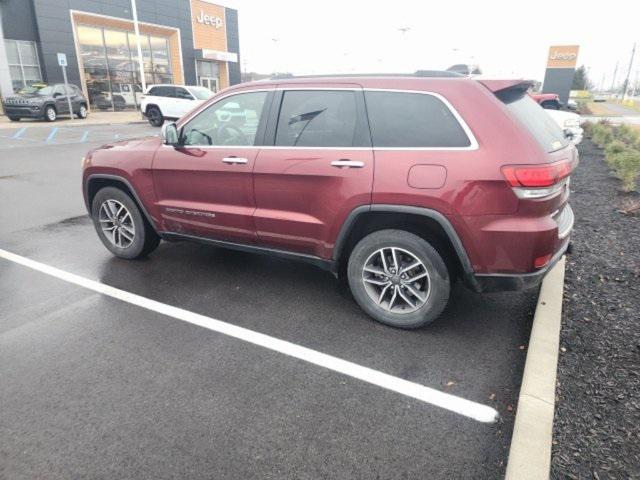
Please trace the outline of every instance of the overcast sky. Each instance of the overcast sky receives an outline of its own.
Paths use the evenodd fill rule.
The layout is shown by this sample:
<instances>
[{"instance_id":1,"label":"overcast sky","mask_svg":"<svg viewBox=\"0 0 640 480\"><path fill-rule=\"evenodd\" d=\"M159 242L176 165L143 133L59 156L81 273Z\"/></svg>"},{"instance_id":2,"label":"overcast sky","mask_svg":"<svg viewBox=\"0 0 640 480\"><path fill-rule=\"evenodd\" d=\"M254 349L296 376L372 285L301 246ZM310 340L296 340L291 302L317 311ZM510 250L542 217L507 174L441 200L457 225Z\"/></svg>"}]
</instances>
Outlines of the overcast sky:
<instances>
[{"instance_id":1,"label":"overcast sky","mask_svg":"<svg viewBox=\"0 0 640 480\"><path fill-rule=\"evenodd\" d=\"M335 0L312 1L231 0L222 2L239 10L240 39L243 70L270 73L275 71L296 73L393 72L412 72L418 69L444 69L454 63L477 62L489 76L513 76L539 80L543 79L549 45L580 44L578 63L591 68L590 75L597 87L606 73L605 87L610 86L616 61L620 60L618 79L626 72L633 42L640 42L640 0L609 0L605 2L595 2L564 0L540 0L536 2L499 1L425 0L418 1L392 0L387 2ZM638 57L632 70L632 82L640 65ZM404 35L398 28L410 27Z\"/></svg>"}]
</instances>

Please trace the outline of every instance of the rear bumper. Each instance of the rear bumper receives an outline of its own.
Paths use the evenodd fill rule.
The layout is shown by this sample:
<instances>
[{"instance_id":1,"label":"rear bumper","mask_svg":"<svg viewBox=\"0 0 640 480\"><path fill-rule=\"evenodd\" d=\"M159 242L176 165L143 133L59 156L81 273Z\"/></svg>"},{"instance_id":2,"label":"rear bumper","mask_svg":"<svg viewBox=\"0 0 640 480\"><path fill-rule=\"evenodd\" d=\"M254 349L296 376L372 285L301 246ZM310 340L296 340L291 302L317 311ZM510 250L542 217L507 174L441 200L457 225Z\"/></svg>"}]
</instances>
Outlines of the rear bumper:
<instances>
[{"instance_id":1,"label":"rear bumper","mask_svg":"<svg viewBox=\"0 0 640 480\"><path fill-rule=\"evenodd\" d=\"M569 252L571 249L569 236L565 240L546 266L541 269L531 273L519 274L473 274L465 283L475 291L484 293L504 291L518 291L533 288L539 285L547 273L551 270L564 254Z\"/></svg>"}]
</instances>

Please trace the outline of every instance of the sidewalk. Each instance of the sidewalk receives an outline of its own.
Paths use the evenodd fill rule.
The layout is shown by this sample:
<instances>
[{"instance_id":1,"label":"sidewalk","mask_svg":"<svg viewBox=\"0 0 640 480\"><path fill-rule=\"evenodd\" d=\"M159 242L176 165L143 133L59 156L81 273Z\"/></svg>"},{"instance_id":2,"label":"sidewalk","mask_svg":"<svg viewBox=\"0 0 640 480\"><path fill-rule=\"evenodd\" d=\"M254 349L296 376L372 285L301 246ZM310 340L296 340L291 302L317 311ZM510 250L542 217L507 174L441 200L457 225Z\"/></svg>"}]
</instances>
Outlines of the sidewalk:
<instances>
[{"instance_id":1,"label":"sidewalk","mask_svg":"<svg viewBox=\"0 0 640 480\"><path fill-rule=\"evenodd\" d=\"M98 111L91 111L86 119L82 120L78 119L71 119L67 117L62 117L54 122L47 122L44 120L22 119L18 122L12 122L5 115L0 116L0 129L33 126L81 126L98 125L119 124L142 123L147 123L139 111L108 112Z\"/></svg>"}]
</instances>

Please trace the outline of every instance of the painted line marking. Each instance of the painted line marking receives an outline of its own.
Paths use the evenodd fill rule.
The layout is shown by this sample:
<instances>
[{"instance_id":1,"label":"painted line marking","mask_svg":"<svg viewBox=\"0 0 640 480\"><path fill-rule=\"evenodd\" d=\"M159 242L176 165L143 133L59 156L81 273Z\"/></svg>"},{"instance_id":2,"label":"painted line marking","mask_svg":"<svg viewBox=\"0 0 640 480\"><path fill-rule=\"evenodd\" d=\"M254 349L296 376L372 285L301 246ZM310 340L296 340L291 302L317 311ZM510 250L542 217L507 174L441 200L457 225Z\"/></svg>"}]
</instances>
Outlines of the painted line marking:
<instances>
[{"instance_id":1,"label":"painted line marking","mask_svg":"<svg viewBox=\"0 0 640 480\"><path fill-rule=\"evenodd\" d=\"M80 141L82 143L86 142L89 134L89 130L85 130L82 137Z\"/></svg>"},{"instance_id":2,"label":"painted line marking","mask_svg":"<svg viewBox=\"0 0 640 480\"><path fill-rule=\"evenodd\" d=\"M58 129L58 127L53 127L49 135L45 141L47 143L51 143L55 137L57 133Z\"/></svg>"},{"instance_id":3,"label":"painted line marking","mask_svg":"<svg viewBox=\"0 0 640 480\"><path fill-rule=\"evenodd\" d=\"M23 127L15 133L12 137L14 139L19 139L23 136L27 129L27 127Z\"/></svg>"},{"instance_id":4,"label":"painted line marking","mask_svg":"<svg viewBox=\"0 0 640 480\"><path fill-rule=\"evenodd\" d=\"M459 414L484 423L495 423L499 417L498 412L491 407L409 381L283 340L180 308L169 305L126 291L41 263L5 250L0 249L0 258L10 261L73 284L154 312L167 316L281 353L342 374Z\"/></svg>"}]
</instances>

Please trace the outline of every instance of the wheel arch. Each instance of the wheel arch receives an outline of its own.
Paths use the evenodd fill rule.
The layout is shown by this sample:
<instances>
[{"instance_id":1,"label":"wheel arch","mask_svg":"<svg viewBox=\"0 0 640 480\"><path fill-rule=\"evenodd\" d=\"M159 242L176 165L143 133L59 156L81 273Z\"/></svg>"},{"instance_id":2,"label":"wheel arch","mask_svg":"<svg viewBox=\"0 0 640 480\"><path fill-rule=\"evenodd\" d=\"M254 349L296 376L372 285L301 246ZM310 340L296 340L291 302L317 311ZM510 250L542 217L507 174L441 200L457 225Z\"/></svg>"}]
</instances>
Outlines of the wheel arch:
<instances>
[{"instance_id":1,"label":"wheel arch","mask_svg":"<svg viewBox=\"0 0 640 480\"><path fill-rule=\"evenodd\" d=\"M389 228L409 231L430 242L444 258L452 278L460 276L466 281L473 281L473 267L465 249L453 226L445 216L438 211L422 207L379 204L375 204L358 207L351 212L344 223L335 242L332 259L335 263L335 269L339 276L343 273L351 251L360 239L373 232Z\"/></svg>"},{"instance_id":2,"label":"wheel arch","mask_svg":"<svg viewBox=\"0 0 640 480\"><path fill-rule=\"evenodd\" d=\"M156 233L159 233L152 216L148 212L137 193L135 189L127 179L116 175L100 174L94 174L88 176L85 181L84 192L85 205L89 214L92 215L91 207L94 197L100 189L107 187L114 187L123 191L129 195L143 214L145 219Z\"/></svg>"}]
</instances>

